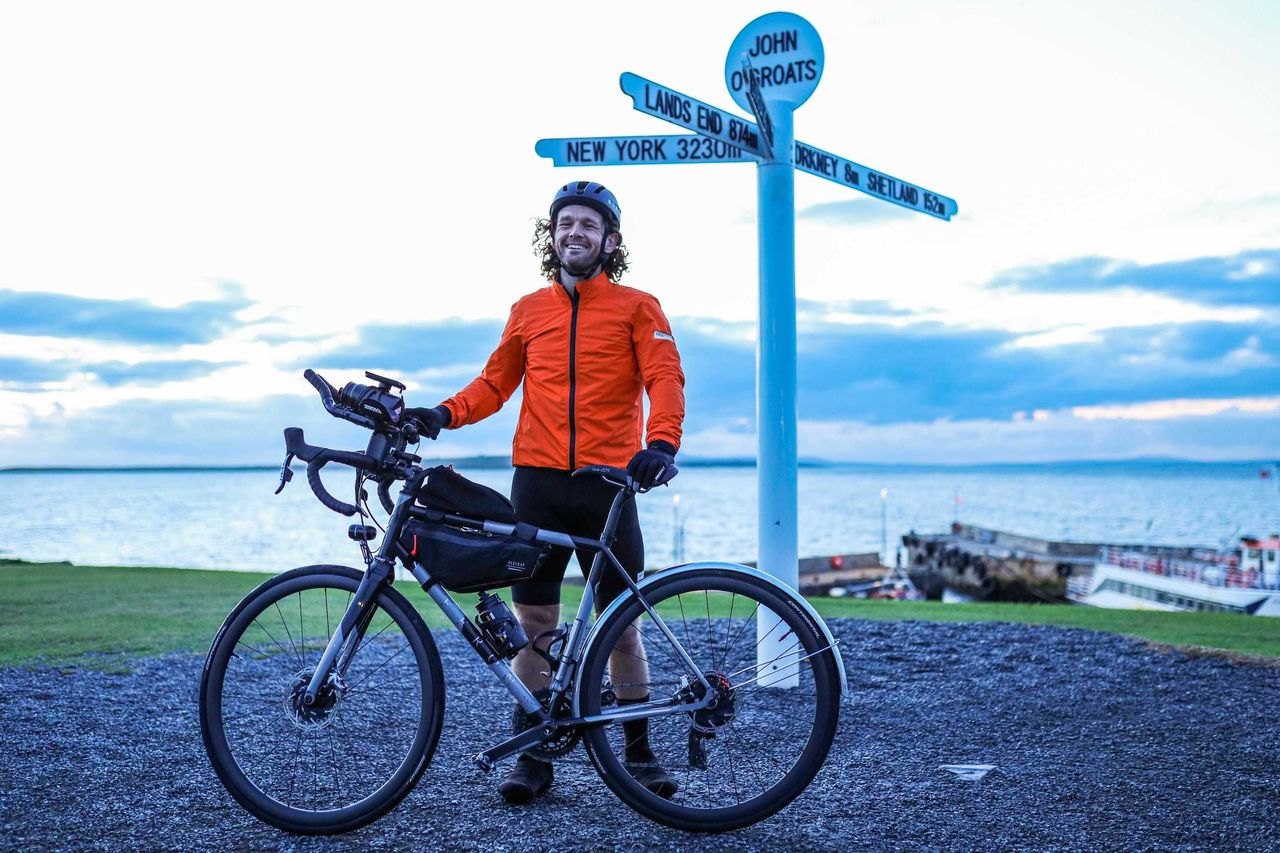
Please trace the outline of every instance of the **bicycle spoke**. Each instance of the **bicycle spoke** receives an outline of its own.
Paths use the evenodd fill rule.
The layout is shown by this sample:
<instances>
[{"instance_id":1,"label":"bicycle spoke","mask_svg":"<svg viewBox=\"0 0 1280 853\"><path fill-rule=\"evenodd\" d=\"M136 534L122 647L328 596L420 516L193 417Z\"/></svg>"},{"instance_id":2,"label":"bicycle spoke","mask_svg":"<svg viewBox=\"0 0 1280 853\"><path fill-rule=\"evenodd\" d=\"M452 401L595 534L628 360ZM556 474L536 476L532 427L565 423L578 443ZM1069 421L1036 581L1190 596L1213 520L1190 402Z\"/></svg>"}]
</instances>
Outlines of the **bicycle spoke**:
<instances>
[{"instance_id":1,"label":"bicycle spoke","mask_svg":"<svg viewBox=\"0 0 1280 853\"><path fill-rule=\"evenodd\" d=\"M801 642L798 639L792 646L772 659L763 663L758 663L753 666L749 665L739 670L727 674L727 678L731 679L735 676L753 669L759 670L770 665L790 654L797 648L801 646Z\"/></svg>"},{"instance_id":2,"label":"bicycle spoke","mask_svg":"<svg viewBox=\"0 0 1280 853\"><path fill-rule=\"evenodd\" d=\"M382 669L401 654L410 648L410 644L406 642L397 652L380 664L375 669L370 672L365 674L361 679L349 685L349 690L358 686L374 674Z\"/></svg>"},{"instance_id":3,"label":"bicycle spoke","mask_svg":"<svg viewBox=\"0 0 1280 853\"><path fill-rule=\"evenodd\" d=\"M282 654L287 656L290 654L289 650L285 648L283 644L279 642L271 632L255 617L253 620L253 624L258 625L260 628L276 646L280 648Z\"/></svg>"},{"instance_id":4,"label":"bicycle spoke","mask_svg":"<svg viewBox=\"0 0 1280 853\"><path fill-rule=\"evenodd\" d=\"M757 615L761 604L757 601L750 614L746 617L726 648L726 654L722 661L721 669L728 669L728 649L732 648L738 641L749 624L755 624Z\"/></svg>"},{"instance_id":5,"label":"bicycle spoke","mask_svg":"<svg viewBox=\"0 0 1280 853\"><path fill-rule=\"evenodd\" d=\"M279 708L279 702L272 700L263 703L250 711L224 718L224 725L251 716L258 714L268 708Z\"/></svg>"},{"instance_id":6,"label":"bicycle spoke","mask_svg":"<svg viewBox=\"0 0 1280 853\"><path fill-rule=\"evenodd\" d=\"M286 795L286 805L292 805L293 792L296 785L296 781L298 766L296 760L298 749L301 745L302 741L302 730L297 731L297 747L295 747L295 761L293 765L293 772L288 793Z\"/></svg>"},{"instance_id":7,"label":"bicycle spoke","mask_svg":"<svg viewBox=\"0 0 1280 853\"><path fill-rule=\"evenodd\" d=\"M734 793L736 803L740 804L742 801L741 795L738 787L736 771L732 751L728 751L728 761L730 776L732 782Z\"/></svg>"},{"instance_id":8,"label":"bicycle spoke","mask_svg":"<svg viewBox=\"0 0 1280 853\"><path fill-rule=\"evenodd\" d=\"M300 666L304 664L304 660L295 643L292 634L284 618L278 600L274 605L275 609L279 616L282 624L288 637L291 646Z\"/></svg>"},{"instance_id":9,"label":"bicycle spoke","mask_svg":"<svg viewBox=\"0 0 1280 853\"><path fill-rule=\"evenodd\" d=\"M681 615L681 621L686 638L686 647L691 648L693 644L689 634L689 628L683 605L683 595L677 595L676 599Z\"/></svg>"}]
</instances>

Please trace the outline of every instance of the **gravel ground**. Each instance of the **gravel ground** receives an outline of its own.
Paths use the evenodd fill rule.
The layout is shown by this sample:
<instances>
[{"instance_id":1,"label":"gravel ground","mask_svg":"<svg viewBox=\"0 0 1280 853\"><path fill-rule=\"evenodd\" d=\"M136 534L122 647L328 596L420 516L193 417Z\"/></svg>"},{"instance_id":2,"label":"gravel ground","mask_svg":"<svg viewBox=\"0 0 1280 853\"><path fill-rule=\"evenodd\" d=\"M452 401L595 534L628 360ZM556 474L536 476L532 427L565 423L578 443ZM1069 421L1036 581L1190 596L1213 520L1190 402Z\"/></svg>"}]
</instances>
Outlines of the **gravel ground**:
<instances>
[{"instance_id":1,"label":"gravel ground","mask_svg":"<svg viewBox=\"0 0 1280 853\"><path fill-rule=\"evenodd\" d=\"M195 698L202 658L185 655L135 661L129 674L106 674L80 669L13 669L0 671L0 845L7 849L483 849L488 851L587 848L698 850L809 849L931 850L935 849L1280 850L1280 669L1155 650L1141 642L1105 634L1035 626L834 620L851 678L832 755L808 791L778 816L726 836L693 836L648 822L626 808L599 780L580 749L557 764L557 785L533 807L508 807L494 791L501 772L485 777L469 760L509 718L511 703L456 635L437 633L449 684L441 747L417 788L398 808L369 827L337 838L296 838L255 821L229 798L210 769L201 744ZM996 765L980 782L961 781L938 767L947 763Z\"/></svg>"}]
</instances>

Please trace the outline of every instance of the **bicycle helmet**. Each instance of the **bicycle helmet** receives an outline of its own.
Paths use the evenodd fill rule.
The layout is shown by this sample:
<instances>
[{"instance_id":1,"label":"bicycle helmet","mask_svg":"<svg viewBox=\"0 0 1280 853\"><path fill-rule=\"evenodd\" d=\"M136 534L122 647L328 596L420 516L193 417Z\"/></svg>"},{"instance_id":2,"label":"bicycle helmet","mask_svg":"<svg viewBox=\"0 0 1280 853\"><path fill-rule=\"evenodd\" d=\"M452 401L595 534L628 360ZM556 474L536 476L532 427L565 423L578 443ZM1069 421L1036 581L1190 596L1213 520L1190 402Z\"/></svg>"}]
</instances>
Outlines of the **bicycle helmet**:
<instances>
[{"instance_id":1,"label":"bicycle helmet","mask_svg":"<svg viewBox=\"0 0 1280 853\"><path fill-rule=\"evenodd\" d=\"M555 195L550 207L550 220L554 223L558 211L565 206L573 204L585 205L598 211L609 223L612 231L620 231L620 206L614 194L597 182L579 181L564 185Z\"/></svg>"}]
</instances>

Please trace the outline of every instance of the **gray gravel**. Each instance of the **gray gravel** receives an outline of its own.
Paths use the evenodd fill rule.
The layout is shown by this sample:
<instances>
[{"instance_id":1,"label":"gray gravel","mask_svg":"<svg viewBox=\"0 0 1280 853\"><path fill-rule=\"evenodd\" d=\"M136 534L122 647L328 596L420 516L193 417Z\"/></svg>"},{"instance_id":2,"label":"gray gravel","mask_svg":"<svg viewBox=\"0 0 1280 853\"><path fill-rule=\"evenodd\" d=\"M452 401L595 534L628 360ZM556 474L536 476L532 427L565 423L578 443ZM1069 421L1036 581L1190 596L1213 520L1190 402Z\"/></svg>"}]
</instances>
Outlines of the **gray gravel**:
<instances>
[{"instance_id":1,"label":"gray gravel","mask_svg":"<svg viewBox=\"0 0 1280 853\"><path fill-rule=\"evenodd\" d=\"M1141 850L1280 849L1280 669L1155 650L1140 642L1105 634L1034 626L835 620L851 680L833 753L809 791L780 814L752 827L722 836L692 836L648 822L617 801L594 773L581 749L557 764L557 785L533 807L507 807L493 789L500 775L482 776L469 760L508 719L511 704L454 634L437 633L449 684L444 734L433 762L417 788L398 808L368 828L337 838L295 838L256 821L233 802L213 775L201 746L195 698L202 657L184 654L136 661L127 675L45 668L0 670L0 844L6 849L440 849L529 850L566 848L975 850L996 848ZM944 763L997 765L981 782L964 782L937 768Z\"/></svg>"}]
</instances>

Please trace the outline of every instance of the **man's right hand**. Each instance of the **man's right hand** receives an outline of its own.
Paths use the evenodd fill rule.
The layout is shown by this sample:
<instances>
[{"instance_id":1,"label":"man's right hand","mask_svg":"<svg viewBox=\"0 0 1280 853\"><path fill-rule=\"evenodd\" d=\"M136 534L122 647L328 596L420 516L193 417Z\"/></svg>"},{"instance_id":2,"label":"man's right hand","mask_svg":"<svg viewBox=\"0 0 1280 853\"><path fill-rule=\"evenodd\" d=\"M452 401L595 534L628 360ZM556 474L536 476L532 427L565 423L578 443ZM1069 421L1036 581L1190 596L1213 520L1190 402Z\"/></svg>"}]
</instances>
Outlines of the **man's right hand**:
<instances>
[{"instance_id":1,"label":"man's right hand","mask_svg":"<svg viewBox=\"0 0 1280 853\"><path fill-rule=\"evenodd\" d=\"M421 425L420 434L428 438L435 440L442 429L448 426L451 420L451 414L445 406L441 405L433 408L406 408L403 413L403 419L415 419Z\"/></svg>"}]
</instances>

